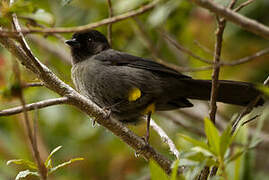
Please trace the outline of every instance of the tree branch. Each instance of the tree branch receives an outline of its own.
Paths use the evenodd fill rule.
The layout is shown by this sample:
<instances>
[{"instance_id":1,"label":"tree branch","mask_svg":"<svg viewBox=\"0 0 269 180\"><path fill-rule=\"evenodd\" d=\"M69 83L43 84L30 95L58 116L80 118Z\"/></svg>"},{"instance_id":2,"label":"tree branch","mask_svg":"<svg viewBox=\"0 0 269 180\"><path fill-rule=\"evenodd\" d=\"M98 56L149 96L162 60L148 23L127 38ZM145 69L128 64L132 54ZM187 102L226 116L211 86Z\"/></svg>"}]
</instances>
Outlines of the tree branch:
<instances>
[{"instance_id":1,"label":"tree branch","mask_svg":"<svg viewBox=\"0 0 269 180\"><path fill-rule=\"evenodd\" d=\"M25 110L27 111L36 110L34 109L39 109L55 105L64 104L68 104L69 100L67 97L60 97L62 98L58 98L46 100L38 102L25 105ZM3 110L0 111L0 116L8 116L16 114L23 112L23 107L21 106L20 106L12 108Z\"/></svg>"},{"instance_id":2,"label":"tree branch","mask_svg":"<svg viewBox=\"0 0 269 180\"><path fill-rule=\"evenodd\" d=\"M22 29L20 32L24 34L35 33L44 33L48 34L55 33L68 33L75 32L84 31L95 28L101 26L113 23L127 19L144 13L150 10L156 6L160 0L154 0L154 1L135 10L130 11L123 14L119 15L96 22L81 26L71 27L67 27L49 28L45 28L41 29L41 28ZM0 30L0 37L7 36L15 34L13 33L17 34L19 32L13 31Z\"/></svg>"},{"instance_id":3,"label":"tree branch","mask_svg":"<svg viewBox=\"0 0 269 180\"><path fill-rule=\"evenodd\" d=\"M174 143L168 136L162 128L156 124L156 123L152 118L151 121L150 126L158 133L161 138L168 146L171 152L175 155L178 160L179 158L179 154L180 156L179 152L176 147Z\"/></svg>"},{"instance_id":4,"label":"tree branch","mask_svg":"<svg viewBox=\"0 0 269 180\"><path fill-rule=\"evenodd\" d=\"M255 34L265 38L268 39L269 39L269 27L262 24L252 19L246 17L240 14L235 12L232 10L217 4L212 1L208 0L189 0L200 6L205 8L215 13L220 16L224 17L225 19L230 21L238 25L242 28Z\"/></svg>"}]
</instances>

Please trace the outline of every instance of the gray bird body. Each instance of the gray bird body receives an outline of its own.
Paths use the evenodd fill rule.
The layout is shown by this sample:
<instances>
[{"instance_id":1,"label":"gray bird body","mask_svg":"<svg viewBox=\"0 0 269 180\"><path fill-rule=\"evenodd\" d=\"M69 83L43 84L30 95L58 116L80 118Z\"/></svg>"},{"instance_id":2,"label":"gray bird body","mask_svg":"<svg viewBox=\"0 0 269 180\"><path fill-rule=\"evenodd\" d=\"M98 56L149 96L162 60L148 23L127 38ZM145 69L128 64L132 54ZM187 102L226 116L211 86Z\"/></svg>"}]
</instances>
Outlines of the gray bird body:
<instances>
[{"instance_id":1,"label":"gray bird body","mask_svg":"<svg viewBox=\"0 0 269 180\"><path fill-rule=\"evenodd\" d=\"M156 110L169 110L181 107L188 107L193 105L186 100L182 102L178 101L176 106L165 102L174 101L175 97L170 94L174 87L173 83L177 81L174 77L160 77L150 71L127 66L116 66L109 64L105 61L98 59L98 56L104 56L108 57L115 54L121 54L123 53L112 49L109 49L97 55L95 55L84 61L75 64L72 68L72 78L77 90L85 96L89 98L101 107L106 107L110 109L114 117L121 121L129 121L131 122L140 117L142 112L148 104L155 102L156 104ZM137 100L133 102L128 102L128 94L132 88L137 88L141 90L142 96ZM86 78L88 82L84 82Z\"/></svg>"},{"instance_id":2,"label":"gray bird body","mask_svg":"<svg viewBox=\"0 0 269 180\"><path fill-rule=\"evenodd\" d=\"M187 99L209 100L211 89L211 80L195 80L159 63L146 59L111 49L105 37L98 31L93 30L83 33L78 33L74 34L72 39L66 42L71 48L73 64L72 71L72 78L77 90L82 94L93 101L101 107L111 110L111 116L122 122L136 122L144 115L155 110L157 111L170 110L187 107L193 107L192 103ZM221 80L219 83L219 89L217 101L231 104L245 106L261 93L250 83ZM130 100L130 93L134 89L138 89L140 94L137 98ZM265 100L261 99L256 105L262 105ZM155 109L147 110L153 103Z\"/></svg>"}]
</instances>

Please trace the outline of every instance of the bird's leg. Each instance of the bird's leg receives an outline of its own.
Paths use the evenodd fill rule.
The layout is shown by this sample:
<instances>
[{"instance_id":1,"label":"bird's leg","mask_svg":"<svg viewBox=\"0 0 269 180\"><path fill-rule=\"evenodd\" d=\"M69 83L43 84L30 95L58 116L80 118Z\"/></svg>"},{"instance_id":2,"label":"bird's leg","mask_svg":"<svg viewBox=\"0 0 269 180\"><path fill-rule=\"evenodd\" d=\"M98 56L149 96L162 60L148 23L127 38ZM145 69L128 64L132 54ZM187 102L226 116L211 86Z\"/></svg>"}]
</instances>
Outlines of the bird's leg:
<instances>
[{"instance_id":1,"label":"bird's leg","mask_svg":"<svg viewBox=\"0 0 269 180\"><path fill-rule=\"evenodd\" d=\"M152 112L150 111L147 116L147 125L146 129L147 127L146 132L145 141L147 145L149 144L150 130L150 124L151 116Z\"/></svg>"}]
</instances>

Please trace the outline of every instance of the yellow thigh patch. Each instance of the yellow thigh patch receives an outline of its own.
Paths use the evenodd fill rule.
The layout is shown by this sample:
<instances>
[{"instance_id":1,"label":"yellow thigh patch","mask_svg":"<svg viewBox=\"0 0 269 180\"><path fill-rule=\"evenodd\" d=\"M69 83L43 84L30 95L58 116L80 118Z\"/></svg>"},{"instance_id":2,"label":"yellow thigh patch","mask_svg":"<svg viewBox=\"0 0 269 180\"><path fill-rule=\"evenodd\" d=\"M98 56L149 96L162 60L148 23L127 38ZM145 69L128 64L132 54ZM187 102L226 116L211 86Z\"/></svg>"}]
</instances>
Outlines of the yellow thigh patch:
<instances>
[{"instance_id":1,"label":"yellow thigh patch","mask_svg":"<svg viewBox=\"0 0 269 180\"><path fill-rule=\"evenodd\" d=\"M147 115L149 112L154 113L155 111L155 103L151 103L151 104L146 107L146 108L142 113L143 115Z\"/></svg>"}]
</instances>

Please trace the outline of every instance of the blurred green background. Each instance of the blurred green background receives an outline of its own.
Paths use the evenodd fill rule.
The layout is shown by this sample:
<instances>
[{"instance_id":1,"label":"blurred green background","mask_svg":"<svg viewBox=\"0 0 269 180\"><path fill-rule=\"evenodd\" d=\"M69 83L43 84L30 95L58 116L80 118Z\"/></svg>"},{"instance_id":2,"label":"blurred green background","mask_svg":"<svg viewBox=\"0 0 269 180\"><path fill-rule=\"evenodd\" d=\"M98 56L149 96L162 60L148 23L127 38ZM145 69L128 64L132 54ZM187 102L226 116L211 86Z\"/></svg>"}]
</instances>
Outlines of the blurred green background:
<instances>
[{"instance_id":1,"label":"blurred green background","mask_svg":"<svg viewBox=\"0 0 269 180\"><path fill-rule=\"evenodd\" d=\"M134 151L111 133L101 126L92 126L92 119L73 107L65 105L57 105L28 113L31 119L38 118L38 145L42 158L45 159L52 150L58 146L63 146L61 150L55 155L53 164L57 164L75 157L84 157L83 161L76 162L71 165L56 172L50 179L61 180L86 179L97 180L102 179L121 180L147 179L149 175L148 162L140 157L136 157ZM191 69L202 67L207 65L179 51L161 35L160 31L164 31L181 44L200 56L211 60L214 49L214 45L216 24L214 16L206 10L197 7L186 0L169 0L161 2L152 10L137 17L118 22L113 24L112 37L112 47L135 55L150 58L157 57L167 62ZM98 21L108 17L108 6L106 0L20 0L14 8L25 27L32 24L26 19L33 18L42 26L54 27L67 27L83 25ZM257 120L244 127L238 139L239 144L248 144L252 138L248 135L257 132L263 141L258 147L248 152L230 167L236 167L236 172L231 172L233 179L269 179L269 158L267 154L269 147L269 126L267 121L269 117L269 108L268 104L255 110L254 114L262 114L261 121ZM32 160L31 150L23 122L23 114L6 117L0 117L0 179L14 179L17 173L25 168L15 165L7 166L6 162L11 159L27 159ZM203 124L202 120L208 113L208 104L203 102L195 101L196 106L190 109L156 114L153 117L175 142L180 151L187 149L189 145L177 136L178 131L197 138L203 138ZM35 55L65 82L73 86L70 76L71 65L65 61L71 59L68 48L55 36L33 35L27 35L28 40ZM235 25L228 22L224 35L222 58L227 61L235 60L250 55L269 46L268 41L241 29ZM221 68L220 79L224 79L262 83L268 75L269 69L269 55L255 59L249 63ZM14 58L4 49L0 46L0 87L3 92L14 83L14 74L12 69ZM241 13L269 26L269 0L258 0L244 8ZM27 103L58 97L58 95L43 87L33 87L23 90ZM143 0L112 0L113 8L115 15L137 8L151 1ZM219 104L218 126L223 128L235 113L240 111L241 107ZM150 139L150 144L163 154L173 160L176 159L155 132L151 131L152 135ZM21 105L17 98L7 97L2 94L0 98L0 110ZM195 78L211 79L211 70L203 71L183 72ZM22 66L21 67L23 82L33 82L37 81L36 77ZM1 0L0 23L4 26L8 26L8 22L5 16L4 6L5 0ZM136 126L128 126L142 137L145 133L145 124L141 123ZM107 25L96 29L107 34ZM216 2L226 5L229 1L225 0ZM67 40L72 34L62 34ZM49 48L56 50L53 53ZM245 1L241 0L237 4Z\"/></svg>"}]
</instances>

